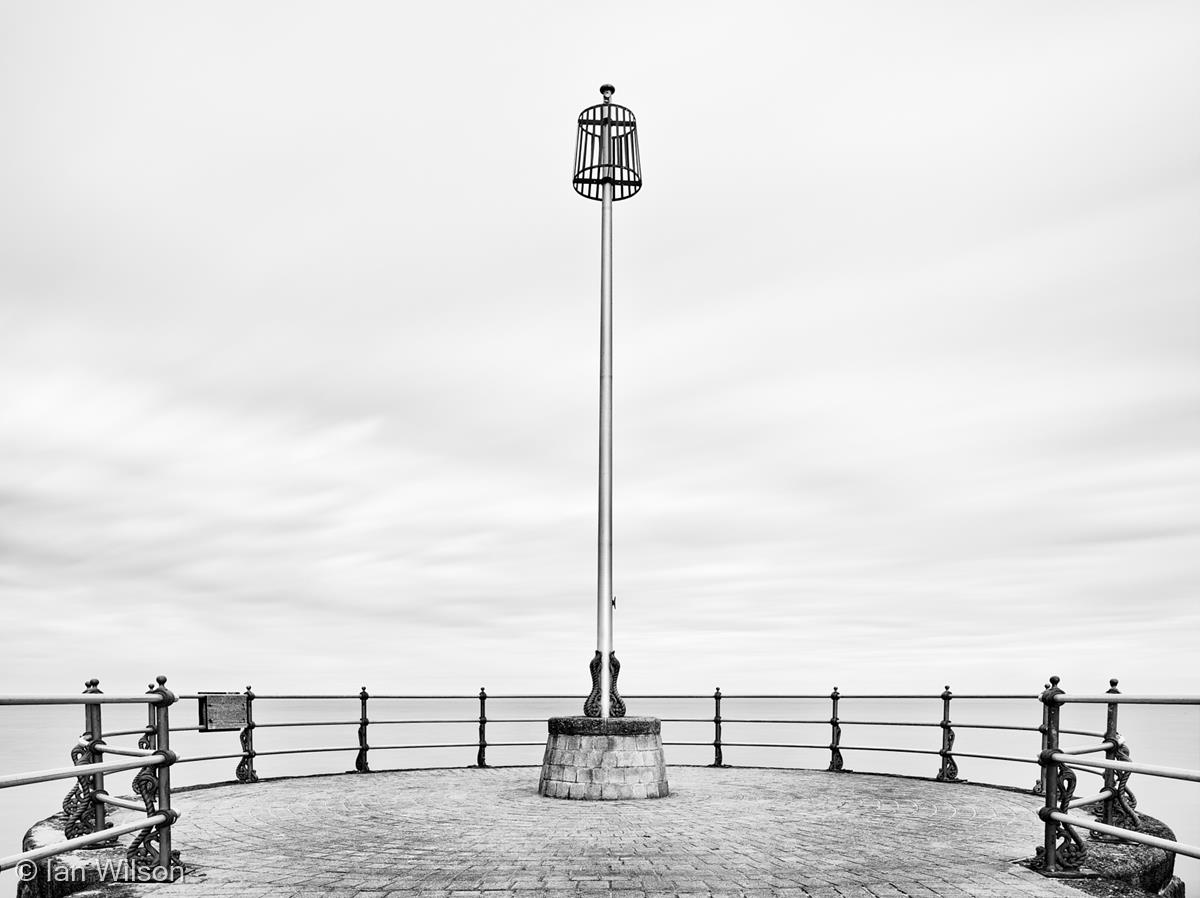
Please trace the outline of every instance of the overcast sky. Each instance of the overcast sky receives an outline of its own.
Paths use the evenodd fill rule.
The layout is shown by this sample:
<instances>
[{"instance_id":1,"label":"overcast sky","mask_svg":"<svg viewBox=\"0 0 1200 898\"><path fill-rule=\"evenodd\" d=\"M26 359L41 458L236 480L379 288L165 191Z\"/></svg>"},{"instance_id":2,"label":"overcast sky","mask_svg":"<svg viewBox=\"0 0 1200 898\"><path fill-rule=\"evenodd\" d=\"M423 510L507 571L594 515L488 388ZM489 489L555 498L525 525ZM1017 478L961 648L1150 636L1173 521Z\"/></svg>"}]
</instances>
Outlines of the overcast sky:
<instances>
[{"instance_id":1,"label":"overcast sky","mask_svg":"<svg viewBox=\"0 0 1200 898\"><path fill-rule=\"evenodd\" d=\"M607 80L638 117L646 187L615 210L615 637L623 691L955 689L1034 692L1055 672L1072 691L1097 691L1114 674L1128 691L1200 691L1200 164L1200 7L1193 3L519 4L38 3L0 6L0 348L0 691L73 691L94 675L111 691L132 691L162 671L181 689L468 691L585 691L595 632L599 208L570 189L575 118Z\"/></svg>"}]
</instances>

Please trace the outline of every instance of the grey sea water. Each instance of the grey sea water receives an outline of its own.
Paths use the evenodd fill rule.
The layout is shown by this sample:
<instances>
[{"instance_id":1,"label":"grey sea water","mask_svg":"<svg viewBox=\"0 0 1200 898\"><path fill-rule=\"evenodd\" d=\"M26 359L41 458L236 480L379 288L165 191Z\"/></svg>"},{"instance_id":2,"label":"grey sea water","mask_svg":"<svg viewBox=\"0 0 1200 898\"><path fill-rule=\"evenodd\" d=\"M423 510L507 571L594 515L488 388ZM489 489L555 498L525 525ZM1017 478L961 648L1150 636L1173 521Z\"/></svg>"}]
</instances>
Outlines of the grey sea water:
<instances>
[{"instance_id":1,"label":"grey sea water","mask_svg":"<svg viewBox=\"0 0 1200 898\"><path fill-rule=\"evenodd\" d=\"M255 747L258 752L315 747L344 749L316 754L267 755L255 759L262 778L350 771L354 768L359 710L358 699L292 700L261 698L255 702ZM830 701L726 698L722 703L724 760L729 765L825 768L830 760L828 748L767 747L761 743L829 745ZM478 700L464 698L427 700L370 700L371 720L409 720L422 722L371 725L369 741L373 746L464 744L454 748L372 749L371 769L473 765L476 758ZM1039 734L974 728L980 724L1037 728L1042 716L1037 700L953 700L956 752L996 754L1028 758L1031 764L958 757L959 775L969 781L1030 788L1038 776ZM938 699L890 700L844 698L840 704L843 745L908 748L936 752L940 746L941 703ZM83 708L67 707L0 707L0 773L10 773L68 766L70 749L81 732ZM1122 706L1120 730L1137 762L1200 769L1200 708L1176 706ZM579 713L581 701L490 697L488 703L487 758L490 765L540 764L547 716ZM662 717L668 764L710 764L713 760L712 699L630 699L630 713ZM1141 809L1168 822L1183 842L1200 844L1200 785L1137 775L1130 782ZM0 856L18 853L24 831L35 821L56 812L72 781L65 780L0 791ZM846 749L843 753L847 769L933 778L941 763L936 755ZM172 745L182 759L240 751L236 733L175 732ZM175 786L233 781L236 759L177 764L172 773ZM1103 731L1104 706L1068 705L1063 710L1063 728ZM143 726L146 711L140 706L104 706L105 730ZM172 729L198 725L197 702L184 699L171 708ZM1192 890L1200 889L1200 863L1179 857L1176 870ZM129 773L110 777L108 787L115 794L128 794ZM12 871L0 875L0 895L16 893ZM1081 775L1079 791L1098 792L1099 778ZM271 723L341 721L336 725L277 727ZM1080 736L1064 736L1064 747L1094 741ZM1037 822L1030 819L1030 854L1037 843ZM922 726L880 726L875 721L908 721ZM134 737L109 739L111 745L134 744ZM532 788L538 772L530 769Z\"/></svg>"}]
</instances>

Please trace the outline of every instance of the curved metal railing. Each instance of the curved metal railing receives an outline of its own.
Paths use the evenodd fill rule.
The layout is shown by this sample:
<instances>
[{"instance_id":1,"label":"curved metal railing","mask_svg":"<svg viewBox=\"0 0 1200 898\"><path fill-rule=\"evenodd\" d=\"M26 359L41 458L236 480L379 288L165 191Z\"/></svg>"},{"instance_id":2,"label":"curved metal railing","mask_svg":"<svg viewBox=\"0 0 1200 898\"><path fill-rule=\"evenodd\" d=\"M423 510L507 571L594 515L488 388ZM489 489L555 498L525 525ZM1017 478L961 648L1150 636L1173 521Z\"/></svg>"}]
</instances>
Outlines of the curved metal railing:
<instances>
[{"instance_id":1,"label":"curved metal railing","mask_svg":"<svg viewBox=\"0 0 1200 898\"><path fill-rule=\"evenodd\" d=\"M1041 781L1046 800L1038 815L1044 824L1043 844L1037 848L1036 866L1047 875L1074 875L1086 859L1089 847L1075 829L1089 830L1103 840L1136 842L1200 860L1200 847L1142 832L1142 821L1136 810L1136 800L1127 785L1131 773L1200 783L1200 770L1134 763L1118 730L1118 708L1123 704L1200 706L1200 696L1121 695L1116 678L1110 681L1110 689L1102 695L1069 695L1059 687L1060 678L1055 675L1039 698L1043 705L1043 745L1037 762L1042 766ZM1060 746L1060 734L1079 732L1061 728L1061 706L1071 703L1107 705L1105 733L1084 733L1103 741L1067 748ZM1078 771L1103 776L1103 787L1098 793L1079 797L1075 795ZM1070 814L1071 810L1087 808L1094 812L1094 821ZM1104 760L1085 756L1104 753Z\"/></svg>"},{"instance_id":2,"label":"curved metal railing","mask_svg":"<svg viewBox=\"0 0 1200 898\"><path fill-rule=\"evenodd\" d=\"M171 826L179 816L171 807L170 769L173 765L236 759L234 779L241 784L259 781L256 758L355 751L354 773L370 773L372 753L423 749L475 751L475 767L488 768L488 748L543 747L545 739L488 741L488 725L543 724L546 717L488 717L489 702L578 701L578 696L555 694L437 694L370 694L364 686L358 693L256 695L249 686L242 693L173 695L161 677L148 694L136 696L103 695L93 679L83 695L0 697L0 705L82 704L85 709L84 733L72 753L73 767L0 777L0 789L59 779L78 781L63 808L71 807L64 841L0 859L0 871L82 847L113 844L114 836L136 833L126 855L130 863L161 878L173 878L181 867L171 848ZM844 753L899 753L940 758L932 780L960 783L959 760L971 759L1040 766L1040 775L1030 792L1046 795L1040 814L1046 832L1035 863L1048 876L1078 869L1087 852L1076 826L1112 839L1139 842L1200 859L1200 848L1139 831L1140 821L1126 783L1132 773L1200 782L1200 771L1133 763L1116 727L1119 704L1179 704L1200 706L1200 697L1122 696L1113 681L1104 695L1067 696L1055 676L1042 694L953 694L949 687L932 694L842 694L836 687L828 694L724 693L630 695L631 700L712 701L713 716L662 716L665 736L673 725L712 725L712 740L664 739L666 746L712 747L712 767L726 767L726 748L815 750L829 753L826 771L846 772ZM952 702L1041 701L1041 725L994 722L953 723ZM302 701L358 701L358 715L315 720L255 721L255 703ZM357 727L355 743L255 749L255 731L331 727ZM841 703L861 701L941 701L939 719L902 720L843 717ZM957 731L966 729L1000 733L1040 733L1042 750L1038 755L1005 754L999 750L963 751L955 747ZM478 716L370 717L371 701L478 701ZM723 701L829 702L830 717L724 717ZM870 744L843 741L844 727L937 729L939 738L924 745ZM241 750L179 756L170 750L170 734L221 731L237 732ZM369 740L379 729L414 725L476 728L475 738L418 742ZM818 727L827 738L780 741L725 739L725 726ZM1061 706L1067 703L1102 703L1108 707L1105 732L1061 727ZM102 704L145 703L149 722L144 728L103 731L100 711ZM141 803L111 796L105 788L105 774L138 769L132 786ZM171 727L167 708L178 700L197 700L201 709L199 726ZM1098 794L1075 798L1076 773L1087 772L1104 778ZM107 822L105 810L109 806L144 812L146 818L115 827ZM1061 734L1101 740L1069 749L1058 745ZM137 748L107 745L106 738L139 736ZM203 709L219 701L232 716L217 720ZM1095 821L1069 813L1082 807L1094 811ZM104 761L105 755L130 759Z\"/></svg>"},{"instance_id":3,"label":"curved metal railing","mask_svg":"<svg viewBox=\"0 0 1200 898\"><path fill-rule=\"evenodd\" d=\"M104 695L99 689L99 680L89 680L82 695L0 696L0 706L84 705L84 732L70 753L74 766L0 776L0 789L75 778L76 782L61 804L65 815L64 840L0 858L0 870L24 867L75 849L116 846L118 836L135 834L124 854L128 876L163 881L177 878L181 871L177 853L171 850L171 827L180 815L171 806L170 768L179 759L170 749L169 707L177 698L166 686L166 678L161 676L145 695ZM102 719L103 705L146 704L148 721L145 728L104 733ZM132 790L142 801L136 802L113 796L106 787L107 774L138 770L132 781ZM106 819L109 806L144 813L144 818L115 826ZM120 735L140 735L137 747L109 746L105 740ZM104 761L105 755L133 758L129 760Z\"/></svg>"}]
</instances>

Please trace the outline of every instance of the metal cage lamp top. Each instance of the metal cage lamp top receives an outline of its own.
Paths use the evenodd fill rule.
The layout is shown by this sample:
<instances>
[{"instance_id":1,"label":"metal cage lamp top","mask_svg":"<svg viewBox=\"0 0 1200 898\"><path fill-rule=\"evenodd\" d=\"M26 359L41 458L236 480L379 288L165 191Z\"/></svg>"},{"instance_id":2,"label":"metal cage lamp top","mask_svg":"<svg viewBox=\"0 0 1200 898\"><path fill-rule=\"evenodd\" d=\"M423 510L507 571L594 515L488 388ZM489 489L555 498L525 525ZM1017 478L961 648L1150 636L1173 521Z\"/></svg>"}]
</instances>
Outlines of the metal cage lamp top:
<instances>
[{"instance_id":1,"label":"metal cage lamp top","mask_svg":"<svg viewBox=\"0 0 1200 898\"><path fill-rule=\"evenodd\" d=\"M599 201L604 199L604 187L611 184L611 199L615 201L630 198L642 188L642 178L635 117L628 108L610 102L615 89L607 83L600 90L604 99L603 103L586 108L579 114L573 182L574 189L582 196Z\"/></svg>"}]
</instances>

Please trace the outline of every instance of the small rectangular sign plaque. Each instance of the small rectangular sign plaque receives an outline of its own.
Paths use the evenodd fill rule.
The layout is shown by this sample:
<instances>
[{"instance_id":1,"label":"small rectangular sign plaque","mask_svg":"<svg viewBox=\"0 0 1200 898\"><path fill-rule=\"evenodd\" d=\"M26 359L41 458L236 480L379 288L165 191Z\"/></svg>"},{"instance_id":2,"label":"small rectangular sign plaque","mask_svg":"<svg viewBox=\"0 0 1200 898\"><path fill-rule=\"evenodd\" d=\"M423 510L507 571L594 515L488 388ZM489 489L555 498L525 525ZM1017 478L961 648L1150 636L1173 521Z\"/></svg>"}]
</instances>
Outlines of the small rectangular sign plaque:
<instances>
[{"instance_id":1,"label":"small rectangular sign plaque","mask_svg":"<svg viewBox=\"0 0 1200 898\"><path fill-rule=\"evenodd\" d=\"M243 728L248 724L248 718L246 696L240 693L200 693L199 698L199 723L201 732L236 730Z\"/></svg>"}]
</instances>

